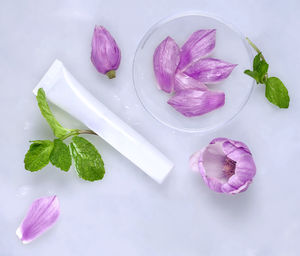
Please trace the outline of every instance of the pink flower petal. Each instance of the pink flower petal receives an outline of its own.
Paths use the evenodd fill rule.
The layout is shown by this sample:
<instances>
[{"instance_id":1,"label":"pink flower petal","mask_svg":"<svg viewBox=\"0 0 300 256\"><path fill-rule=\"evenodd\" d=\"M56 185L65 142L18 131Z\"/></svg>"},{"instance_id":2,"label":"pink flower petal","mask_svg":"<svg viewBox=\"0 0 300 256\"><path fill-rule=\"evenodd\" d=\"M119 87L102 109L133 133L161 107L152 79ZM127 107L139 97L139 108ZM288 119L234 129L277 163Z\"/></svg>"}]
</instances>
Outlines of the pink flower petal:
<instances>
[{"instance_id":1,"label":"pink flower petal","mask_svg":"<svg viewBox=\"0 0 300 256\"><path fill-rule=\"evenodd\" d=\"M187 66L196 61L207 56L214 48L215 46L216 34L216 30L214 29L211 29L207 30L199 30L193 33L181 48L181 59L178 67L179 69L183 69Z\"/></svg>"},{"instance_id":2,"label":"pink flower petal","mask_svg":"<svg viewBox=\"0 0 300 256\"><path fill-rule=\"evenodd\" d=\"M226 142L225 140L223 146L225 154L228 155L232 152L237 149L241 149L248 153L250 153L250 151L248 147L242 142L230 140L226 139Z\"/></svg>"},{"instance_id":3,"label":"pink flower petal","mask_svg":"<svg viewBox=\"0 0 300 256\"><path fill-rule=\"evenodd\" d=\"M209 144L205 149L203 152L202 159L202 163L205 170L205 173L207 177L216 179L222 184L226 182L226 177L223 176L222 170L224 165L224 161L226 156L223 151L222 143L217 143L213 144Z\"/></svg>"},{"instance_id":4,"label":"pink flower petal","mask_svg":"<svg viewBox=\"0 0 300 256\"><path fill-rule=\"evenodd\" d=\"M229 178L228 183L229 184L235 188L240 188L238 187L244 186L245 183L249 182L249 185L252 181L253 176L254 178L253 172L251 172L245 171L242 175L242 171L237 169L236 170L236 174Z\"/></svg>"},{"instance_id":5,"label":"pink flower petal","mask_svg":"<svg viewBox=\"0 0 300 256\"><path fill-rule=\"evenodd\" d=\"M225 193L231 194L234 195L239 193L242 192L246 191L248 187L251 183L252 181L250 180L248 181L242 185L236 188L232 186L227 183L222 186L222 192Z\"/></svg>"},{"instance_id":6,"label":"pink flower petal","mask_svg":"<svg viewBox=\"0 0 300 256\"><path fill-rule=\"evenodd\" d=\"M154 53L153 60L154 72L160 89L168 93L172 92L174 87L175 73L180 60L180 50L176 42L170 37L168 37L160 43L156 49Z\"/></svg>"},{"instance_id":7,"label":"pink flower petal","mask_svg":"<svg viewBox=\"0 0 300 256\"><path fill-rule=\"evenodd\" d=\"M198 151L196 152L190 157L190 161L189 161L191 169L196 172L199 171L199 162L201 157L203 153L202 151Z\"/></svg>"},{"instance_id":8,"label":"pink flower petal","mask_svg":"<svg viewBox=\"0 0 300 256\"><path fill-rule=\"evenodd\" d=\"M188 117L197 116L207 113L220 107L224 105L225 101L225 95L223 92L211 91L209 90L203 91L199 89L187 89L185 90L178 91L177 93L167 102L179 112Z\"/></svg>"},{"instance_id":9,"label":"pink flower petal","mask_svg":"<svg viewBox=\"0 0 300 256\"><path fill-rule=\"evenodd\" d=\"M17 230L16 233L20 240L24 243L28 243L40 235L48 229L55 223L59 216L59 202L57 196L49 196L51 197L46 197L35 200L31 206L27 215Z\"/></svg>"},{"instance_id":10,"label":"pink flower petal","mask_svg":"<svg viewBox=\"0 0 300 256\"><path fill-rule=\"evenodd\" d=\"M211 189L216 192L222 193L223 192L222 189L223 184L217 179L209 176L206 176L206 181L207 179L206 183L210 189Z\"/></svg>"},{"instance_id":11,"label":"pink flower petal","mask_svg":"<svg viewBox=\"0 0 300 256\"><path fill-rule=\"evenodd\" d=\"M180 90L197 88L201 90L208 90L207 86L203 83L185 74L180 71L177 71L175 75L175 79L174 90L176 92Z\"/></svg>"},{"instance_id":12,"label":"pink flower petal","mask_svg":"<svg viewBox=\"0 0 300 256\"><path fill-rule=\"evenodd\" d=\"M209 173L211 168L207 166L207 162L209 166L211 163L214 167L219 161L221 165L223 162L224 157L224 153L220 150L212 148L213 153L212 151L211 154L213 155L204 154L204 151L206 151L206 148L193 154L190 159L190 165L193 171L199 171L204 181L208 187L217 192L223 193L222 189L223 183L219 179L215 178ZM210 159L205 159L206 167L206 169L203 164L204 163L203 158L207 158L207 155L212 160L210 164L209 161L206 161ZM217 159L213 158L216 157Z\"/></svg>"},{"instance_id":13,"label":"pink flower petal","mask_svg":"<svg viewBox=\"0 0 300 256\"><path fill-rule=\"evenodd\" d=\"M207 58L205 59L200 59L197 61L188 66L183 72L186 74L203 83L214 83L219 82L227 78L231 73L233 69L237 66L236 64L232 64L218 59L211 58Z\"/></svg>"},{"instance_id":14,"label":"pink flower petal","mask_svg":"<svg viewBox=\"0 0 300 256\"><path fill-rule=\"evenodd\" d=\"M249 155L244 155L238 159L236 166L236 170L235 175L237 175L242 182L244 182L251 179L255 176L256 172L256 166L254 162L253 158L251 154L247 154Z\"/></svg>"}]
</instances>

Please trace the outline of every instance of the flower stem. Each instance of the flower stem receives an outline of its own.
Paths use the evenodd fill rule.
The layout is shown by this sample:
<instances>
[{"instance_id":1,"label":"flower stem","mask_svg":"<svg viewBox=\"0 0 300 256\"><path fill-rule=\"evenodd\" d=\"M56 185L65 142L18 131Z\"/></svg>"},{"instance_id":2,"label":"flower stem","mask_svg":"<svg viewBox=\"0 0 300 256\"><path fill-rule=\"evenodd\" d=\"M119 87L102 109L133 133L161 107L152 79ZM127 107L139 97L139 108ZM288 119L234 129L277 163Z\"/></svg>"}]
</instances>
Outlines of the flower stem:
<instances>
[{"instance_id":1,"label":"flower stem","mask_svg":"<svg viewBox=\"0 0 300 256\"><path fill-rule=\"evenodd\" d=\"M247 36L246 39L251 46L258 54L261 53L261 57L264 61L265 59L263 55L256 45L255 45Z\"/></svg>"},{"instance_id":2,"label":"flower stem","mask_svg":"<svg viewBox=\"0 0 300 256\"><path fill-rule=\"evenodd\" d=\"M78 133L81 134L87 134L98 135L98 134L91 130L79 130Z\"/></svg>"},{"instance_id":3,"label":"flower stem","mask_svg":"<svg viewBox=\"0 0 300 256\"><path fill-rule=\"evenodd\" d=\"M97 135L94 131L90 130L84 130L74 129L76 130L71 130L69 133L59 139L64 140L68 138L68 137L75 136L81 134L88 134Z\"/></svg>"}]
</instances>

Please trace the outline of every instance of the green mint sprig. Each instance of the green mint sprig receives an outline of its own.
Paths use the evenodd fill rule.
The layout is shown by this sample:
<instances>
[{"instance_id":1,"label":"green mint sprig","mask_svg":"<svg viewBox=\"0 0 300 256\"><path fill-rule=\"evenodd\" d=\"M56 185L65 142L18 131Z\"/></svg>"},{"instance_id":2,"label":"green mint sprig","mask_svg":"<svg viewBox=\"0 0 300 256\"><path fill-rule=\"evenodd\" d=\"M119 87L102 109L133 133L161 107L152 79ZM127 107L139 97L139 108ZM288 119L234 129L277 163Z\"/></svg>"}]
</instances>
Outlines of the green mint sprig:
<instances>
[{"instance_id":1,"label":"green mint sprig","mask_svg":"<svg viewBox=\"0 0 300 256\"><path fill-rule=\"evenodd\" d=\"M244 73L250 76L256 80L257 84L265 84L265 95L268 100L273 104L281 108L288 108L290 100L287 88L284 85L280 79L276 77L268 77L268 71L269 65L266 61L262 53L254 43L248 38L246 38L249 43L257 53L253 61L253 70L245 70Z\"/></svg>"},{"instance_id":2,"label":"green mint sprig","mask_svg":"<svg viewBox=\"0 0 300 256\"><path fill-rule=\"evenodd\" d=\"M40 170L50 163L63 171L67 172L70 168L72 164L72 159L73 159L78 176L83 179L90 181L101 180L105 173L104 163L99 153L93 144L84 138L77 136L81 134L97 134L90 130L68 129L63 127L55 118L49 107L44 90L41 87L38 91L36 98L41 112L51 128L56 138L53 141L49 140L41 140L31 141L31 145L25 156L24 162L26 170L33 172ZM72 142L68 145L63 141L72 136Z\"/></svg>"},{"instance_id":3,"label":"green mint sprig","mask_svg":"<svg viewBox=\"0 0 300 256\"><path fill-rule=\"evenodd\" d=\"M71 132L77 131L73 129L68 129L63 127L56 119L51 111L46 99L46 95L43 89L41 87L38 91L36 98L38 103L39 108L41 112L41 113L46 120L53 131L55 137L59 138L64 136Z\"/></svg>"}]
</instances>

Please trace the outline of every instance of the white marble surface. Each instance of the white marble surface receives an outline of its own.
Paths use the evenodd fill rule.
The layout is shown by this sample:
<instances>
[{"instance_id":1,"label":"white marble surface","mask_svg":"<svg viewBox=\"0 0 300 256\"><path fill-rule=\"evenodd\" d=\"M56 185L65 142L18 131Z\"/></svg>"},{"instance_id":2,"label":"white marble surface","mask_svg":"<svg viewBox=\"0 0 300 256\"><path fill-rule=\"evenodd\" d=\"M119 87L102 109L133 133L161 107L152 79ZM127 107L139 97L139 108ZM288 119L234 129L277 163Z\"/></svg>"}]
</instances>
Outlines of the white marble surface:
<instances>
[{"instance_id":1,"label":"white marble surface","mask_svg":"<svg viewBox=\"0 0 300 256\"><path fill-rule=\"evenodd\" d=\"M298 189L300 177L299 159L300 147L299 127L300 123L299 49L300 5L299 0L277 1L206 1L192 0L98 1L94 0L76 1L51 0L47 1L17 1L1 0L0 17L0 111L1 121L0 136L1 140L0 153L1 158L0 181L0 256L96 255L165 256L272 256L295 256L300 254L300 194ZM132 61L138 42L151 25L166 16L185 10L200 10L213 13L234 24L260 46L270 64L270 74L276 74L284 81L290 92L291 102L289 110L280 110L265 101L263 87L256 88L248 104L236 119L227 127L205 136L175 132L157 122L143 109L134 92L132 80ZM51 131L41 116L32 93L32 89L55 58L61 58L76 77L101 101L150 140L175 162L176 167L163 185L158 185L103 141L95 137L91 138L103 156L108 171L102 182L87 183L77 178L74 170L64 173L50 166L37 173L24 171L23 158L31 139L52 138ZM216 136L224 136L243 141L251 148L257 164L257 176L247 192L233 197L214 193L206 187L199 176L189 170L187 162L190 154L203 146ZM25 214L30 204L35 198L57 193L61 204L61 217L53 228L31 244L25 246L16 238L15 231ZM116 79L109 82L95 71L89 59L91 34L94 24L102 24L112 31L122 50L122 63ZM55 107L56 116L67 126L78 127L82 126Z\"/></svg>"}]
</instances>

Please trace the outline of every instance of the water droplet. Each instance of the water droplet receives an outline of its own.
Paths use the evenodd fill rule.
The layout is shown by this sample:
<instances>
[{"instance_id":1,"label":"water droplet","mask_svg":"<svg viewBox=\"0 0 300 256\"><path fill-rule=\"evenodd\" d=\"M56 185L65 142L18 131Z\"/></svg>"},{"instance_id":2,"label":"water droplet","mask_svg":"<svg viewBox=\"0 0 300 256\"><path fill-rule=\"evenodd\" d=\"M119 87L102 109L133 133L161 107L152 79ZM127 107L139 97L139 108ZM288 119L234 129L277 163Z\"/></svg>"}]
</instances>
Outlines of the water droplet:
<instances>
[{"instance_id":1,"label":"water droplet","mask_svg":"<svg viewBox=\"0 0 300 256\"><path fill-rule=\"evenodd\" d=\"M23 197L27 195L32 189L30 186L25 185L20 187L19 187L16 194L18 197Z\"/></svg>"},{"instance_id":2,"label":"water droplet","mask_svg":"<svg viewBox=\"0 0 300 256\"><path fill-rule=\"evenodd\" d=\"M27 120L24 124L23 130L24 129L25 130L29 130L32 126L32 124L28 121Z\"/></svg>"}]
</instances>

